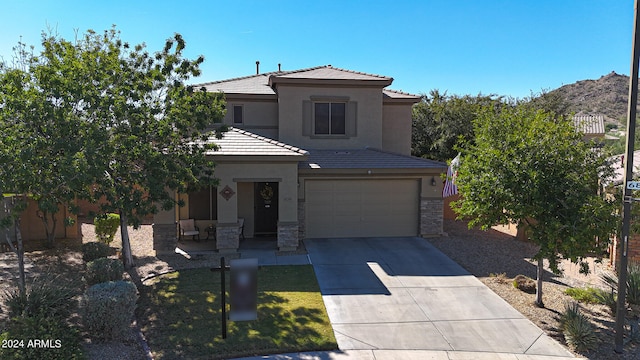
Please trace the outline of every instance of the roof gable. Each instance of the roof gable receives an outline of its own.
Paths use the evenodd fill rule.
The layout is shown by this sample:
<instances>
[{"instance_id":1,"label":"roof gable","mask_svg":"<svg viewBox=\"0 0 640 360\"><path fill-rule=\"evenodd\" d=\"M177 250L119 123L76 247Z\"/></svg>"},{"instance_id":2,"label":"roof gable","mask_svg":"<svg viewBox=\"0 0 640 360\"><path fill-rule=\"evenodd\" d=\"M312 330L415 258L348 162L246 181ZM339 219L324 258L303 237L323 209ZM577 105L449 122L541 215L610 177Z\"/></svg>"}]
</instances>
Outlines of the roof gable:
<instances>
[{"instance_id":1,"label":"roof gable","mask_svg":"<svg viewBox=\"0 0 640 360\"><path fill-rule=\"evenodd\" d=\"M288 72L276 73L272 73L269 77L269 85L273 86L278 83L292 83L305 84L309 83L314 84L318 83L333 84L374 85L384 87L388 86L393 82L393 78L379 75L371 74L349 70L339 68L335 68L330 65L316 67Z\"/></svg>"}]
</instances>

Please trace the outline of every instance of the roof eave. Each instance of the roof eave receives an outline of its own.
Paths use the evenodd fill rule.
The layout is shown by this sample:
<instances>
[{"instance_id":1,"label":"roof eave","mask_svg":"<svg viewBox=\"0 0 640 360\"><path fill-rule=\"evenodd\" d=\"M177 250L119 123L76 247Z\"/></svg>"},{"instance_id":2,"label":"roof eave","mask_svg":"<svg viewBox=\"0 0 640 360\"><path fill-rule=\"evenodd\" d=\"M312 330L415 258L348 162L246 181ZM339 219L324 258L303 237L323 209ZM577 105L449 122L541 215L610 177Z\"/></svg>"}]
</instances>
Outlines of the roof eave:
<instances>
[{"instance_id":1,"label":"roof eave","mask_svg":"<svg viewBox=\"0 0 640 360\"><path fill-rule=\"evenodd\" d=\"M372 79L368 80L360 79L330 79L308 78L287 78L275 76L271 76L269 79L269 86L275 86L275 84L305 85L325 85L348 86L364 86L385 87L391 85L393 78L379 79Z\"/></svg>"},{"instance_id":2,"label":"roof eave","mask_svg":"<svg viewBox=\"0 0 640 360\"><path fill-rule=\"evenodd\" d=\"M242 155L238 154L208 154L207 156L217 163L241 163L264 162L292 162L296 163L300 161L306 161L308 156L304 154L300 154L274 155L276 154L268 155L250 155L246 154Z\"/></svg>"},{"instance_id":3,"label":"roof eave","mask_svg":"<svg viewBox=\"0 0 640 360\"><path fill-rule=\"evenodd\" d=\"M413 98L407 98L409 97L403 98L398 98L384 97L383 99L383 103L386 104L408 104L412 105L420 102L420 98L419 97Z\"/></svg>"},{"instance_id":4,"label":"roof eave","mask_svg":"<svg viewBox=\"0 0 640 360\"><path fill-rule=\"evenodd\" d=\"M224 93L225 97L227 101L232 100L230 101L239 100L254 100L258 101L273 100L277 100L277 94L263 94L247 93L243 93L237 92L239 93Z\"/></svg>"},{"instance_id":5,"label":"roof eave","mask_svg":"<svg viewBox=\"0 0 640 360\"><path fill-rule=\"evenodd\" d=\"M433 175L431 176L439 175L447 171L447 167L439 168L441 167L418 168L313 168L303 167L298 169L298 173L301 175L342 175L346 174L351 175L362 175L366 176L381 175L397 175L408 176L415 175L413 176Z\"/></svg>"}]
</instances>

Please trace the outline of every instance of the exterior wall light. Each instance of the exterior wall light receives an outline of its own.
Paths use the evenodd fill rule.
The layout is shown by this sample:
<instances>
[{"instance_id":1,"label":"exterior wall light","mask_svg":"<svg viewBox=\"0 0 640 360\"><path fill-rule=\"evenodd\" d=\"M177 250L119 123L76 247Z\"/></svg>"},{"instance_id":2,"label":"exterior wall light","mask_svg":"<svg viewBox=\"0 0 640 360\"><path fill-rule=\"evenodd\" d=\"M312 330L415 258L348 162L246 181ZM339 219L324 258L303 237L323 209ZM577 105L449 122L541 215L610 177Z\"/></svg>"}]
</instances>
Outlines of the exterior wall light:
<instances>
[{"instance_id":1,"label":"exterior wall light","mask_svg":"<svg viewBox=\"0 0 640 360\"><path fill-rule=\"evenodd\" d=\"M437 184L435 179L436 178L432 176L431 183L432 186L436 186Z\"/></svg>"}]
</instances>

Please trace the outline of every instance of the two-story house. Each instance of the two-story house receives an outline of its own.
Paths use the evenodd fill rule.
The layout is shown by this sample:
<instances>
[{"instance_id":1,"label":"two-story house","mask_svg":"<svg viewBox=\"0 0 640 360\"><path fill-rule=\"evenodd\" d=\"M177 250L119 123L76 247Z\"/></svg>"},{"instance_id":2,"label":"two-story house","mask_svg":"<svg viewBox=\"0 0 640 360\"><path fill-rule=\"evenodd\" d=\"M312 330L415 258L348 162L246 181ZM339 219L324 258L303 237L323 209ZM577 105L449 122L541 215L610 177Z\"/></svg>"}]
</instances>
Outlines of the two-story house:
<instances>
[{"instance_id":1,"label":"two-story house","mask_svg":"<svg viewBox=\"0 0 640 360\"><path fill-rule=\"evenodd\" d=\"M233 252L239 247L240 223L245 237L264 235L276 236L279 250L294 250L303 238L436 236L443 233L443 206L441 173L446 172L446 164L410 156L412 105L420 100L417 96L385 88L393 83L393 78L336 68L329 65L293 71L278 71L202 84L208 91L225 93L228 111L223 122L233 128L221 139L212 139L220 148L208 154L216 163L215 173L219 181L218 187L181 195L187 206L155 215L154 223L154 247L157 252L173 252L176 242L176 219L195 219L201 230L215 225L216 247L220 252Z\"/></svg>"}]
</instances>

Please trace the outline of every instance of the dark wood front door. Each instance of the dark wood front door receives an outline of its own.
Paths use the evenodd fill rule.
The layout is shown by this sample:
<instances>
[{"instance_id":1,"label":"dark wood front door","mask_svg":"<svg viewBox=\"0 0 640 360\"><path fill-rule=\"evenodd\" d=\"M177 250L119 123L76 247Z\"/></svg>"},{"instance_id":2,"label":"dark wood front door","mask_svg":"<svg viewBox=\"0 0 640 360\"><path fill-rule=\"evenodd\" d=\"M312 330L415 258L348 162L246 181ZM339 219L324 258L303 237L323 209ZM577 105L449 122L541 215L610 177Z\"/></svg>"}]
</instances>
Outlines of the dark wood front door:
<instances>
[{"instance_id":1,"label":"dark wood front door","mask_svg":"<svg viewBox=\"0 0 640 360\"><path fill-rule=\"evenodd\" d=\"M254 232L256 236L265 235L277 235L278 209L278 182L254 182L255 205L254 212Z\"/></svg>"}]
</instances>

